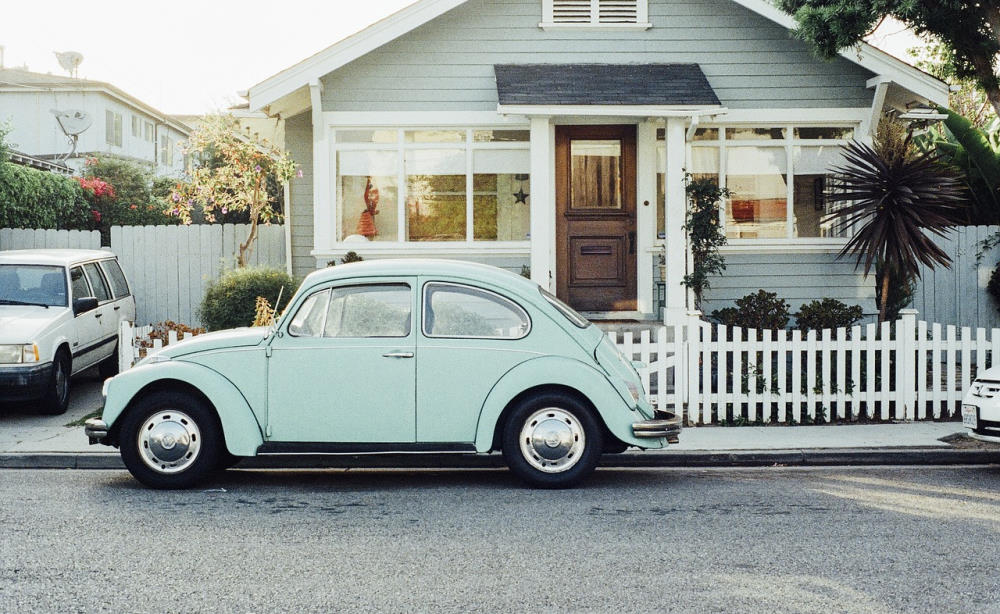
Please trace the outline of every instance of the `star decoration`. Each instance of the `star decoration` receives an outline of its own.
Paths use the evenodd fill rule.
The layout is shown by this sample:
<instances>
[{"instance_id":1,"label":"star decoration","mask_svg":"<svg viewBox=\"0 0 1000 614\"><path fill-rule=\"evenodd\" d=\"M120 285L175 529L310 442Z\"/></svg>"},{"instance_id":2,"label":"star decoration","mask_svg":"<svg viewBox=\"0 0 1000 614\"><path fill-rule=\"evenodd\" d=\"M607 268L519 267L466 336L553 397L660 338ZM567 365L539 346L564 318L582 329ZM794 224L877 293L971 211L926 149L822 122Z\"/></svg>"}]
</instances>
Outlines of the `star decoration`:
<instances>
[{"instance_id":1,"label":"star decoration","mask_svg":"<svg viewBox=\"0 0 1000 614\"><path fill-rule=\"evenodd\" d=\"M515 204L520 203L525 203L526 205L526 200L529 196L529 194L524 192L523 187L520 187L518 192L512 194L515 198Z\"/></svg>"}]
</instances>

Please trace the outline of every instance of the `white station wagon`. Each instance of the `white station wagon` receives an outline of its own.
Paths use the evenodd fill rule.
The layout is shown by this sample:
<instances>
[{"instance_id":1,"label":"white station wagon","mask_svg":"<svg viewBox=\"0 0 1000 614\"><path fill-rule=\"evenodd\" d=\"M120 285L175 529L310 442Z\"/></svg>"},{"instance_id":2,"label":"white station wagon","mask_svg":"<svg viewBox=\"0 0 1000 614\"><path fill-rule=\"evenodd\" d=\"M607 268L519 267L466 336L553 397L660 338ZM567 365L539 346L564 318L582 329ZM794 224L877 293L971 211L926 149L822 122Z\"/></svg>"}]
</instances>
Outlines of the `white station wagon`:
<instances>
[{"instance_id":1,"label":"white station wagon","mask_svg":"<svg viewBox=\"0 0 1000 614\"><path fill-rule=\"evenodd\" d=\"M98 364L102 377L111 377L118 371L117 342L120 322L135 320L135 302L126 279L113 252L101 250L54 249L0 251L0 401L40 401L41 412L52 414L64 413L68 405L71 375Z\"/></svg>"}]
</instances>

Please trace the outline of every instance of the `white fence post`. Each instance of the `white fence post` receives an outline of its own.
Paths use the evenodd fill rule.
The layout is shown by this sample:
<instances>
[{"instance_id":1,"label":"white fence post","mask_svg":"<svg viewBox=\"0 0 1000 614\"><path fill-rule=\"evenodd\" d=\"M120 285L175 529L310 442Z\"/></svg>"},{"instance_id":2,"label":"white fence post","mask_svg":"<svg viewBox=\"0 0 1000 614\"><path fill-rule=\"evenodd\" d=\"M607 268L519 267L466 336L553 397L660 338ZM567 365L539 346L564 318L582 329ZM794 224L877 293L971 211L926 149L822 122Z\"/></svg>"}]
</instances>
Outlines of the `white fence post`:
<instances>
[{"instance_id":1,"label":"white fence post","mask_svg":"<svg viewBox=\"0 0 1000 614\"><path fill-rule=\"evenodd\" d=\"M118 344L118 352L119 372L123 372L130 368L134 363L134 332L131 322L122 320L119 327Z\"/></svg>"},{"instance_id":2,"label":"white fence post","mask_svg":"<svg viewBox=\"0 0 1000 614\"><path fill-rule=\"evenodd\" d=\"M700 341L702 328L701 323L701 311L694 310L688 312L687 333L687 373L688 377L687 392L687 406L688 424L693 425L698 423L702 397L700 393L699 376L702 370L699 368L701 347ZM709 411L706 407L705 414L706 418L710 415Z\"/></svg>"},{"instance_id":3,"label":"white fence post","mask_svg":"<svg viewBox=\"0 0 1000 614\"><path fill-rule=\"evenodd\" d=\"M915 343L917 311L913 309L903 309L899 311L900 319L897 323L897 346L895 367L896 367L897 418L904 417L908 420L913 420L916 415L915 409L916 399L915 389L916 385Z\"/></svg>"}]
</instances>

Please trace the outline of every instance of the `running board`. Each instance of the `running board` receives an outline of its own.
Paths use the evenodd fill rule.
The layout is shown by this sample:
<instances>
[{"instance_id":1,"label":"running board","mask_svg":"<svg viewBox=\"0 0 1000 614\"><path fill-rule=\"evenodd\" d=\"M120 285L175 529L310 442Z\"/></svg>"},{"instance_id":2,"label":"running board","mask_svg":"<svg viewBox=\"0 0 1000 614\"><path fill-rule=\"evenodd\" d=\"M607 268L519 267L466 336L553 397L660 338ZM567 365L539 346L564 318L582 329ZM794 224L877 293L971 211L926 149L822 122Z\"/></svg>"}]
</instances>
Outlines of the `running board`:
<instances>
[{"instance_id":1,"label":"running board","mask_svg":"<svg viewBox=\"0 0 1000 614\"><path fill-rule=\"evenodd\" d=\"M379 454L477 453L474 444L458 443L347 443L305 442L267 442L258 447L256 455L354 455Z\"/></svg>"}]
</instances>

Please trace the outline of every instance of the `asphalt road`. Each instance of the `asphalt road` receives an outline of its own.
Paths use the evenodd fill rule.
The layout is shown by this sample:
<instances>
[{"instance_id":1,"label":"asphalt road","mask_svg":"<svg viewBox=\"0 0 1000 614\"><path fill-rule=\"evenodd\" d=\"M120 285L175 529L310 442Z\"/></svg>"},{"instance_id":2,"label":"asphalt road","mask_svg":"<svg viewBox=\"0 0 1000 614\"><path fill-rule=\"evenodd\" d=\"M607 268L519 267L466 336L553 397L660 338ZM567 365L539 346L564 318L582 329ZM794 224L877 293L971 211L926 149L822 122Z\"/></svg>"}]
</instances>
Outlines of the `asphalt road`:
<instances>
[{"instance_id":1,"label":"asphalt road","mask_svg":"<svg viewBox=\"0 0 1000 614\"><path fill-rule=\"evenodd\" d=\"M149 612L435 611L752 612L1000 612L1000 466L953 468L884 468L599 470L583 487L562 492L523 489L507 471L229 471L199 491L159 492L143 489L123 471L0 470L0 612L144 611Z\"/></svg>"}]
</instances>

